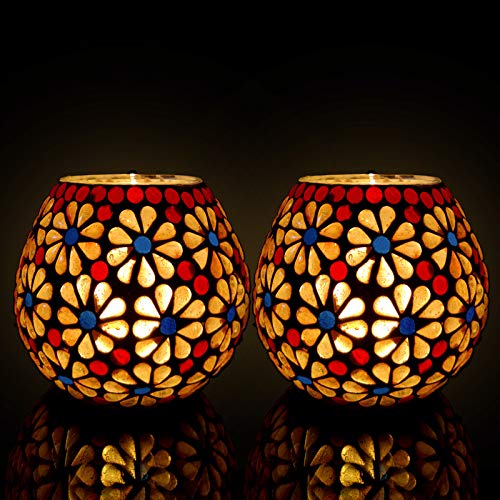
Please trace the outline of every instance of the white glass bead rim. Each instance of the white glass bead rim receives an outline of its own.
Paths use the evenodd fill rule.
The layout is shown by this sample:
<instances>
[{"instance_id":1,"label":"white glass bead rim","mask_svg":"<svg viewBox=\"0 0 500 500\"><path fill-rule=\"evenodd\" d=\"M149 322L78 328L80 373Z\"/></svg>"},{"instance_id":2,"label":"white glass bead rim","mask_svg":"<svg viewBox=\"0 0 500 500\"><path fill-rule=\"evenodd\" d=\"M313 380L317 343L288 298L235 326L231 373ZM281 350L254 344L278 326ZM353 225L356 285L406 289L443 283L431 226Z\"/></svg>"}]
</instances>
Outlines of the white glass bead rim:
<instances>
[{"instance_id":1,"label":"white glass bead rim","mask_svg":"<svg viewBox=\"0 0 500 500\"><path fill-rule=\"evenodd\" d=\"M124 174L103 174L71 175L59 178L59 182L93 185L166 185L184 186L201 184L204 181L198 177L186 175L172 174L149 174L128 173Z\"/></svg>"},{"instance_id":2,"label":"white glass bead rim","mask_svg":"<svg viewBox=\"0 0 500 500\"><path fill-rule=\"evenodd\" d=\"M443 182L439 177L425 175L405 174L375 174L369 173L367 174L331 174L311 175L300 177L297 181L306 183L336 185L436 185Z\"/></svg>"}]
</instances>

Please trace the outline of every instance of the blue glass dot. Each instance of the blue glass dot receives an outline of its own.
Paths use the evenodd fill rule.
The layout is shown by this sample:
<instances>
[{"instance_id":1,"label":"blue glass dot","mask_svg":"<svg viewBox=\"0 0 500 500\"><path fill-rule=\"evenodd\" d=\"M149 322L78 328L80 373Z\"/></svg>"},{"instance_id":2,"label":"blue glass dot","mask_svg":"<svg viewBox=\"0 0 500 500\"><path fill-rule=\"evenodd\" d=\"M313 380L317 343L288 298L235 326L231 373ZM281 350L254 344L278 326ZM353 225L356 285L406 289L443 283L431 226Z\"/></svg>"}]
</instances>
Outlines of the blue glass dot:
<instances>
[{"instance_id":1,"label":"blue glass dot","mask_svg":"<svg viewBox=\"0 0 500 500\"><path fill-rule=\"evenodd\" d=\"M303 376L299 375L298 377L297 375L297 380L298 380L304 384L305 385L310 385L312 384L312 380L308 377Z\"/></svg>"},{"instance_id":2,"label":"blue glass dot","mask_svg":"<svg viewBox=\"0 0 500 500\"><path fill-rule=\"evenodd\" d=\"M149 238L145 236L140 236L135 239L133 245L136 252L142 255L145 255L150 253L152 248L152 244Z\"/></svg>"},{"instance_id":3,"label":"blue glass dot","mask_svg":"<svg viewBox=\"0 0 500 500\"><path fill-rule=\"evenodd\" d=\"M467 323L471 323L474 318L475 314L476 311L474 306L470 306L467 311L466 314L466 321Z\"/></svg>"},{"instance_id":4,"label":"blue glass dot","mask_svg":"<svg viewBox=\"0 0 500 500\"><path fill-rule=\"evenodd\" d=\"M266 308L270 308L272 305L272 298L270 293L268 292L266 292L264 296L264 307Z\"/></svg>"},{"instance_id":5,"label":"blue glass dot","mask_svg":"<svg viewBox=\"0 0 500 500\"><path fill-rule=\"evenodd\" d=\"M216 234L212 231L211 230L208 234L208 238L209 242L212 246L217 247L219 246L219 241Z\"/></svg>"},{"instance_id":6,"label":"blue glass dot","mask_svg":"<svg viewBox=\"0 0 500 500\"><path fill-rule=\"evenodd\" d=\"M402 335L412 335L416 332L416 327L414 319L410 317L403 317L400 322L399 326L399 330Z\"/></svg>"},{"instance_id":7,"label":"blue glass dot","mask_svg":"<svg viewBox=\"0 0 500 500\"><path fill-rule=\"evenodd\" d=\"M330 311L322 311L318 316L318 323L321 329L326 330L330 330L335 326L336 320L335 315Z\"/></svg>"},{"instance_id":8,"label":"blue glass dot","mask_svg":"<svg viewBox=\"0 0 500 500\"><path fill-rule=\"evenodd\" d=\"M177 329L176 322L174 318L170 317L166 317L161 320L160 327L160 332L164 335L171 335L175 333L176 333Z\"/></svg>"},{"instance_id":9,"label":"blue glass dot","mask_svg":"<svg viewBox=\"0 0 500 500\"><path fill-rule=\"evenodd\" d=\"M70 378L60 375L57 377L63 384L68 385L73 385L73 380Z\"/></svg>"},{"instance_id":10,"label":"blue glass dot","mask_svg":"<svg viewBox=\"0 0 500 500\"><path fill-rule=\"evenodd\" d=\"M230 324L233 321L236 315L236 308L233 306L231 306L228 311L227 314L227 320Z\"/></svg>"},{"instance_id":11,"label":"blue glass dot","mask_svg":"<svg viewBox=\"0 0 500 500\"><path fill-rule=\"evenodd\" d=\"M390 251L391 247L391 246L390 242L388 238L384 236L378 236L373 240L372 244L373 248L376 253L384 255L388 253Z\"/></svg>"},{"instance_id":12,"label":"blue glass dot","mask_svg":"<svg viewBox=\"0 0 500 500\"><path fill-rule=\"evenodd\" d=\"M378 387L373 389L373 393L376 395L383 395L388 393L389 391L390 393L390 388L385 386L386 387Z\"/></svg>"},{"instance_id":13,"label":"blue glass dot","mask_svg":"<svg viewBox=\"0 0 500 500\"><path fill-rule=\"evenodd\" d=\"M452 232L448 232L447 235L447 240L450 245L454 247L458 246L458 241L456 235Z\"/></svg>"},{"instance_id":14,"label":"blue glass dot","mask_svg":"<svg viewBox=\"0 0 500 500\"><path fill-rule=\"evenodd\" d=\"M29 308L33 307L33 298L32 294L28 292L29 293L26 293L24 301L26 307Z\"/></svg>"},{"instance_id":15,"label":"blue glass dot","mask_svg":"<svg viewBox=\"0 0 500 500\"><path fill-rule=\"evenodd\" d=\"M78 242L79 236L77 229L72 227L68 229L65 235L64 240L67 245L72 246Z\"/></svg>"},{"instance_id":16,"label":"blue glass dot","mask_svg":"<svg viewBox=\"0 0 500 500\"><path fill-rule=\"evenodd\" d=\"M80 314L79 319L79 325L85 330L89 330L93 329L96 326L97 320L96 316L92 311L86 310Z\"/></svg>"},{"instance_id":17,"label":"blue glass dot","mask_svg":"<svg viewBox=\"0 0 500 500\"><path fill-rule=\"evenodd\" d=\"M134 389L134 393L137 395L142 395L147 394L150 392L150 388L148 387L140 387L142 388L138 388Z\"/></svg>"},{"instance_id":18,"label":"blue glass dot","mask_svg":"<svg viewBox=\"0 0 500 500\"><path fill-rule=\"evenodd\" d=\"M312 245L316 243L318 238L318 233L316 229L314 228L310 228L305 231L304 236L304 241L306 245Z\"/></svg>"}]
</instances>

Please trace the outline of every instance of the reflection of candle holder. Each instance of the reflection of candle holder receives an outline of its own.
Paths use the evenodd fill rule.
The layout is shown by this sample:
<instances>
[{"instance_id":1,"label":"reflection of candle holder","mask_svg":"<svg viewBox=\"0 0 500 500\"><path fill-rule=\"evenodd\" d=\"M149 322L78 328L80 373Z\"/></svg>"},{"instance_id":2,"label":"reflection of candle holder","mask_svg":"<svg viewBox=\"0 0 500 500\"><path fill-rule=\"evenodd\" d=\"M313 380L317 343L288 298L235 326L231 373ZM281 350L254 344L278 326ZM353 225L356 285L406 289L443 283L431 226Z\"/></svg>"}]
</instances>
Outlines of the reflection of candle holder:
<instances>
[{"instance_id":1,"label":"reflection of candle holder","mask_svg":"<svg viewBox=\"0 0 500 500\"><path fill-rule=\"evenodd\" d=\"M41 400L26 418L15 445L10 454L6 480L6 498L68 498L76 499L99 498L215 498L224 498L232 491L236 464L234 448L221 419L204 394L200 392L187 399L173 402L167 406L153 409L142 408L138 411L132 409L125 415L117 409L84 405L53 388Z\"/></svg>"},{"instance_id":2,"label":"reflection of candle holder","mask_svg":"<svg viewBox=\"0 0 500 500\"><path fill-rule=\"evenodd\" d=\"M248 498L270 499L313 498L339 498L343 499L382 498L406 499L411 498L477 498L477 468L470 440L461 422L444 396L436 394L419 403L414 402L389 410L381 408L362 411L355 407L340 407L325 401L314 401L304 393L294 388L286 392L267 414L258 435L257 442L250 455L245 474L245 488Z\"/></svg>"},{"instance_id":3,"label":"reflection of candle holder","mask_svg":"<svg viewBox=\"0 0 500 500\"><path fill-rule=\"evenodd\" d=\"M241 245L220 203L206 184L197 177L171 175L110 175L64 176L53 188L42 204L25 244L16 275L15 313L20 336L34 363L44 376L77 399L85 398L99 404L117 404L127 407L138 405L149 406L176 398L187 397L203 387L231 361L248 319L249 291L250 283Z\"/></svg>"}]
</instances>

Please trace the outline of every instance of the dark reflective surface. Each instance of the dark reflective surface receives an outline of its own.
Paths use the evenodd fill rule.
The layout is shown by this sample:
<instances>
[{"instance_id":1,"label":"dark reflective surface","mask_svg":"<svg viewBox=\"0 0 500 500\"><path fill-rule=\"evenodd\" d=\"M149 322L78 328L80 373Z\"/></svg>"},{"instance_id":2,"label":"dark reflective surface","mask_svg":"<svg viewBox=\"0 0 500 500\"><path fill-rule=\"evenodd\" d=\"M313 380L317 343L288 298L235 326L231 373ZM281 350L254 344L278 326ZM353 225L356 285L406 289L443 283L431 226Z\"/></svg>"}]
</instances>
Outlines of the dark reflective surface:
<instances>
[{"instance_id":1,"label":"dark reflective surface","mask_svg":"<svg viewBox=\"0 0 500 500\"><path fill-rule=\"evenodd\" d=\"M71 399L56 388L46 394L26 417L16 443L10 453L6 477L5 495L7 499L28 498L48 499L129 498L228 498L234 488L236 465L234 448L220 417L204 394L200 393L186 400L149 410L137 412L91 406Z\"/></svg>"},{"instance_id":2,"label":"dark reflective surface","mask_svg":"<svg viewBox=\"0 0 500 500\"><path fill-rule=\"evenodd\" d=\"M331 498L352 499L377 498L405 499L409 498L428 499L436 498L465 499L478 498L478 474L472 443L460 419L445 396L439 394L422 401L389 409L367 410L336 406L315 400L295 389L289 389L267 414L260 430L257 442L251 453L245 475L245 490L248 498L270 499L315 498L322 499Z\"/></svg>"}]
</instances>

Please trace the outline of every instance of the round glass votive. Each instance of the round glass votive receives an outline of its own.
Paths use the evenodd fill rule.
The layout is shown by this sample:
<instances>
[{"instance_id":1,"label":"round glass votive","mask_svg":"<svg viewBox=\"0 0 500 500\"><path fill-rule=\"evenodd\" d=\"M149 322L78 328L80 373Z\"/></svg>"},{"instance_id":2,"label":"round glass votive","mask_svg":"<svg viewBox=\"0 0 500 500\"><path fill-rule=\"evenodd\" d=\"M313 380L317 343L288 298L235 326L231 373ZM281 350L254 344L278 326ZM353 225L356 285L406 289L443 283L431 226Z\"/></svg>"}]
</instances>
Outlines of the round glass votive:
<instances>
[{"instance_id":1,"label":"round glass votive","mask_svg":"<svg viewBox=\"0 0 500 500\"><path fill-rule=\"evenodd\" d=\"M20 336L33 361L44 376L76 398L86 398L98 403L118 403L123 406L149 405L188 396L201 388L230 362L248 321L250 282L242 248L224 210L210 188L200 178L176 175L110 174L69 176L60 179L43 202L24 247L16 276L14 307Z\"/></svg>"},{"instance_id":2,"label":"round glass votive","mask_svg":"<svg viewBox=\"0 0 500 500\"><path fill-rule=\"evenodd\" d=\"M354 403L364 406L389 405L430 395L460 371L471 357L487 318L489 281L482 250L461 206L440 178L428 176L409 175L353 174L309 176L299 179L282 202L263 246L255 275L254 310L259 337L270 358L282 375L315 398L328 398L339 403Z\"/></svg>"}]
</instances>

